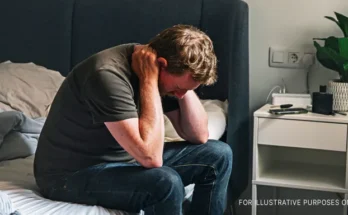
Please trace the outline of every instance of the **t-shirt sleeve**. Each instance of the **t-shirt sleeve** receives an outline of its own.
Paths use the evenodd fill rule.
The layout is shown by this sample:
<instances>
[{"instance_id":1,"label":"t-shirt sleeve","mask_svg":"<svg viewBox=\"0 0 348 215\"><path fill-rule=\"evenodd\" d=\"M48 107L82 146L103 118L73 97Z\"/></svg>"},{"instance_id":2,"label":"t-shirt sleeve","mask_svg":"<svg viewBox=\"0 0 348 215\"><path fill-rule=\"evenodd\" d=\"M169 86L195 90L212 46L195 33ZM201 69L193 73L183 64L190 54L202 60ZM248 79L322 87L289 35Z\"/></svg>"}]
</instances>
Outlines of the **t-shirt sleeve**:
<instances>
[{"instance_id":1,"label":"t-shirt sleeve","mask_svg":"<svg viewBox=\"0 0 348 215\"><path fill-rule=\"evenodd\" d=\"M133 97L133 91L131 87L127 81L120 75L110 71L104 70L96 72L88 78L84 86L85 96L85 100L89 107L94 123L101 123L106 122L119 121L131 118L138 118L137 109Z\"/></svg>"},{"instance_id":2,"label":"t-shirt sleeve","mask_svg":"<svg viewBox=\"0 0 348 215\"><path fill-rule=\"evenodd\" d=\"M178 101L175 97L165 96L166 97L162 97L162 102L163 112L165 113L179 109L179 105Z\"/></svg>"}]
</instances>

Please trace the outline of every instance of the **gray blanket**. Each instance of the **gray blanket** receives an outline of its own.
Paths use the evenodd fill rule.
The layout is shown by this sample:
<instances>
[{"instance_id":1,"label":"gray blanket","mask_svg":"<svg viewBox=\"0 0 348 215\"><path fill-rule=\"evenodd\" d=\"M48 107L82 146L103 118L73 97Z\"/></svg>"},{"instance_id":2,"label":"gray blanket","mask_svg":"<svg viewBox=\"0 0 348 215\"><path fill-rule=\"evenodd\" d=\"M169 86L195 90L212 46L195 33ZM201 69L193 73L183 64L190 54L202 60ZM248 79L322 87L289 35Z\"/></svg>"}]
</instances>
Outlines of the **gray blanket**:
<instances>
[{"instance_id":1,"label":"gray blanket","mask_svg":"<svg viewBox=\"0 0 348 215\"><path fill-rule=\"evenodd\" d=\"M23 158L34 154L36 150L37 146L38 139L46 118L42 117L40 118L32 119L21 112L17 111L0 111L0 161L19 158Z\"/></svg>"},{"instance_id":2,"label":"gray blanket","mask_svg":"<svg viewBox=\"0 0 348 215\"><path fill-rule=\"evenodd\" d=\"M34 154L35 153L39 136L45 121L45 118L32 119L28 117L21 112L17 111L4 111L0 110L0 161L19 158L23 158ZM10 198L4 193L0 191L0 215L20 215L19 211L14 211Z\"/></svg>"}]
</instances>

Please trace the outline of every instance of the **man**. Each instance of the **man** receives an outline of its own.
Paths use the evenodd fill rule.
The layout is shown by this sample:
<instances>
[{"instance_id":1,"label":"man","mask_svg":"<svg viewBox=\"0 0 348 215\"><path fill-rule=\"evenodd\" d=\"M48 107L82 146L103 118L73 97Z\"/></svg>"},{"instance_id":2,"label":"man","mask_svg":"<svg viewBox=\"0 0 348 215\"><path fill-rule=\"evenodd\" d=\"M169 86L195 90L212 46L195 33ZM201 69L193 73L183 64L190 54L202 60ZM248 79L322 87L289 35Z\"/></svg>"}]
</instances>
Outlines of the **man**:
<instances>
[{"instance_id":1,"label":"man","mask_svg":"<svg viewBox=\"0 0 348 215\"><path fill-rule=\"evenodd\" d=\"M40 137L35 159L34 167L36 182L46 197L55 200L92 205L98 205L109 208L134 212L144 210L146 215L182 215L182 204L184 196L184 186L194 183L195 187L189 214L203 215L207 214L222 215L225 205L226 192L232 166L232 152L229 146L223 142L208 140L207 116L194 90L201 84L208 85L216 82L216 58L210 38L198 29L188 25L177 25L163 31L151 40L148 45L128 44L120 45L100 52L83 61L73 69L60 88L55 98ZM179 135L187 141L164 143L164 126L163 113L168 116Z\"/></svg>"}]
</instances>

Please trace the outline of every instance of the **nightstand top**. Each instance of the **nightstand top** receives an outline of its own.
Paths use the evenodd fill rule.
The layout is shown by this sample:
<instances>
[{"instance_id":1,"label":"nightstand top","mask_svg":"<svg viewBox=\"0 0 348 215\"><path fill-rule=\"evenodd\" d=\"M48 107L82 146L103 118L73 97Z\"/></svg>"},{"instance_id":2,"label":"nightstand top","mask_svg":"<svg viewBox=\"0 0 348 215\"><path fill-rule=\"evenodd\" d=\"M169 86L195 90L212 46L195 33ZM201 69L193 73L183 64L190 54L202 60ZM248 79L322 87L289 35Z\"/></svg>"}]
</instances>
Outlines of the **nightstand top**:
<instances>
[{"instance_id":1,"label":"nightstand top","mask_svg":"<svg viewBox=\"0 0 348 215\"><path fill-rule=\"evenodd\" d=\"M318 114L310 112L306 114L296 114L276 115L271 114L267 111L269 111L271 105L270 104L266 104L256 111L254 112L254 116L257 117L271 118L284 119L300 120L311 121L327 122L348 124L348 114L347 112L347 116L345 116L338 114L333 115L335 116L330 115L326 115Z\"/></svg>"}]
</instances>

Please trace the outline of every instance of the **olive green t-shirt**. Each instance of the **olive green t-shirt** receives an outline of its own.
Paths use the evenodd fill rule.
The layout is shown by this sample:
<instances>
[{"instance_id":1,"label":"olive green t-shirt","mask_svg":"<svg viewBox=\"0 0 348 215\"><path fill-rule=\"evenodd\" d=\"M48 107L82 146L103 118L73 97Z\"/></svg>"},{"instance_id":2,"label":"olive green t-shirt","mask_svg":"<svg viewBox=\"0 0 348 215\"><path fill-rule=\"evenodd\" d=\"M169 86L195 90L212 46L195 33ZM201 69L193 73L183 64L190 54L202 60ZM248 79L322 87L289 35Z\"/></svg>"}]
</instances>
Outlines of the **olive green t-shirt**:
<instances>
[{"instance_id":1,"label":"olive green t-shirt","mask_svg":"<svg viewBox=\"0 0 348 215\"><path fill-rule=\"evenodd\" d=\"M69 74L61 86L54 100L39 139L35 157L34 168L35 176L39 177L50 174L57 174L76 171L90 166L106 162L133 162L135 161L116 141L105 126L104 122L118 121L138 117L140 109L139 102L139 80L135 73L131 70L131 57L134 50L134 44L124 44L107 49L91 56L76 66ZM163 111L168 112L179 108L177 100L169 97L162 98Z\"/></svg>"}]
</instances>

